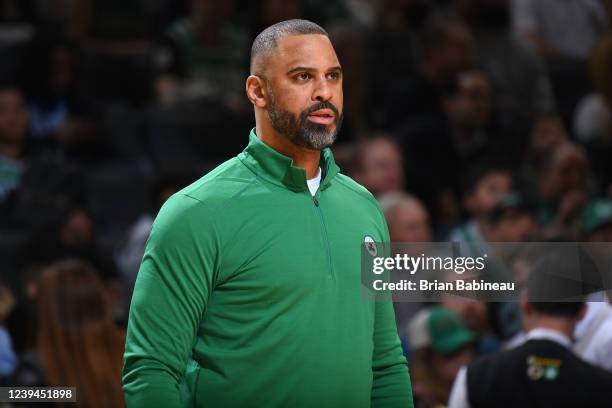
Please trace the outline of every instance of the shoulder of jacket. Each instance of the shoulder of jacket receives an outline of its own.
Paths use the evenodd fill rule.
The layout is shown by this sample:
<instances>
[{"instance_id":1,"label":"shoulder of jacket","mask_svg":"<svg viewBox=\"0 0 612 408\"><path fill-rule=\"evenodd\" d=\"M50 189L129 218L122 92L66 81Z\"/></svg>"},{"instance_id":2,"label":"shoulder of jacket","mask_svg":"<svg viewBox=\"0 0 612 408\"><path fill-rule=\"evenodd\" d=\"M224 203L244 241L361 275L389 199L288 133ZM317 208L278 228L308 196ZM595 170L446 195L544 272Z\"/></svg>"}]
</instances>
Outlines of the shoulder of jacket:
<instances>
[{"instance_id":1,"label":"shoulder of jacket","mask_svg":"<svg viewBox=\"0 0 612 408\"><path fill-rule=\"evenodd\" d=\"M363 186L348 176L338 172L334 180L365 200L374 206L380 211L380 207L375 197Z\"/></svg>"},{"instance_id":2,"label":"shoulder of jacket","mask_svg":"<svg viewBox=\"0 0 612 408\"><path fill-rule=\"evenodd\" d=\"M521 360L520 356L525 353L524 345L521 345L515 348L507 350L503 350L499 352L478 357L467 366L467 373L470 378L476 373L481 374L486 373L502 364L505 366L508 361L519 361Z\"/></svg>"},{"instance_id":3,"label":"shoulder of jacket","mask_svg":"<svg viewBox=\"0 0 612 408\"><path fill-rule=\"evenodd\" d=\"M206 207L213 213L218 209L223 207L227 202L239 196L249 189L258 184L257 178L235 157L220 165L193 183L179 191L174 195L188 197L193 200L202 204Z\"/></svg>"}]
</instances>

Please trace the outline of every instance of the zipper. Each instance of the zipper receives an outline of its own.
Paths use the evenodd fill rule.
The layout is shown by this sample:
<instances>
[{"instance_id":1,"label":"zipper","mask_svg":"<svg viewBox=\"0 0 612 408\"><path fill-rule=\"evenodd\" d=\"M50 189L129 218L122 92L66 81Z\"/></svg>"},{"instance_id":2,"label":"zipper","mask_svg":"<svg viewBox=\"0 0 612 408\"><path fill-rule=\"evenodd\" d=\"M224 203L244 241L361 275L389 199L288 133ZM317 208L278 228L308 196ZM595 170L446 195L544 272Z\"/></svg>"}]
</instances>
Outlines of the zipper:
<instances>
[{"instance_id":1,"label":"zipper","mask_svg":"<svg viewBox=\"0 0 612 408\"><path fill-rule=\"evenodd\" d=\"M335 279L332 260L331 255L331 249L328 236L327 229L323 215L318 198L319 191L318 189L314 196L311 197L315 206L321 222L321 227L324 240L325 249L327 257L328 263L328 269L329 277L331 280ZM307 192L309 195L310 193L308 190Z\"/></svg>"}]
</instances>

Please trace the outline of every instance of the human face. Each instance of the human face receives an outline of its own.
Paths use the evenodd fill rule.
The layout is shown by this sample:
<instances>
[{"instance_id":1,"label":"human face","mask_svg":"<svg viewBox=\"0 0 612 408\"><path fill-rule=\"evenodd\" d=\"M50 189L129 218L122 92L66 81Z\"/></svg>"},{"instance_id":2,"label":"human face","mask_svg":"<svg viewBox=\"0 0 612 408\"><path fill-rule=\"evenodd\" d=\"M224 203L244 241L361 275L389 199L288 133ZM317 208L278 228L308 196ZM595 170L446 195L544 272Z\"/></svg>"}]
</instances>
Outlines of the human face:
<instances>
[{"instance_id":1,"label":"human face","mask_svg":"<svg viewBox=\"0 0 612 408\"><path fill-rule=\"evenodd\" d=\"M391 240L395 242L427 242L431 241L431 234L428 215L425 209L417 202L406 202L395 209L390 217L388 224Z\"/></svg>"},{"instance_id":2,"label":"human face","mask_svg":"<svg viewBox=\"0 0 612 408\"><path fill-rule=\"evenodd\" d=\"M451 24L448 29L447 36L447 41L445 45L441 50L444 54L446 67L449 76L454 75L473 66L474 60L474 49L473 38L469 30L464 26L460 24Z\"/></svg>"},{"instance_id":3,"label":"human face","mask_svg":"<svg viewBox=\"0 0 612 408\"><path fill-rule=\"evenodd\" d=\"M537 118L532 128L530 136L530 149L533 153L542 154L551 151L562 143L563 141L568 139L568 136L560 120L555 117L544 117Z\"/></svg>"},{"instance_id":4,"label":"human face","mask_svg":"<svg viewBox=\"0 0 612 408\"><path fill-rule=\"evenodd\" d=\"M385 139L378 139L370 143L363 156L361 165L362 169L357 176L358 181L371 191L375 195L379 195L385 193L400 191L403 187L404 183L404 175L401 154L396 145Z\"/></svg>"},{"instance_id":5,"label":"human face","mask_svg":"<svg viewBox=\"0 0 612 408\"><path fill-rule=\"evenodd\" d=\"M564 194L574 190L579 191L584 191L587 185L589 166L587 158L583 150L579 147L571 143L567 142L558 146L553 154L552 162L542 176L540 188L542 196L549 199L554 198L558 199Z\"/></svg>"},{"instance_id":6,"label":"human face","mask_svg":"<svg viewBox=\"0 0 612 408\"><path fill-rule=\"evenodd\" d=\"M321 150L333 144L342 122L343 110L342 71L331 42L325 35L300 35L285 37L278 41L277 49L266 70L267 110L272 127L280 134L299 146L314 150Z\"/></svg>"},{"instance_id":7,"label":"human face","mask_svg":"<svg viewBox=\"0 0 612 408\"><path fill-rule=\"evenodd\" d=\"M464 117L465 122L473 127L484 126L488 120L490 113L490 85L486 76L478 71L473 71L462 75L459 81L460 90L462 99L465 101L466 109Z\"/></svg>"},{"instance_id":8,"label":"human face","mask_svg":"<svg viewBox=\"0 0 612 408\"><path fill-rule=\"evenodd\" d=\"M7 89L0 92L0 142L11 143L18 143L23 141L27 129L28 119L28 115L25 107L25 103L21 94L17 89Z\"/></svg>"},{"instance_id":9,"label":"human face","mask_svg":"<svg viewBox=\"0 0 612 408\"><path fill-rule=\"evenodd\" d=\"M510 173L502 171L496 171L487 174L477 183L472 192L466 198L465 204L468 211L475 216L483 216L490 213L498 202L510 191L512 184L512 179Z\"/></svg>"},{"instance_id":10,"label":"human face","mask_svg":"<svg viewBox=\"0 0 612 408\"><path fill-rule=\"evenodd\" d=\"M504 217L499 221L495 227L494 236L495 234L495 240L499 242L519 242L525 240L537 230L538 225L534 215L525 213L519 213L517 214L511 214Z\"/></svg>"}]
</instances>

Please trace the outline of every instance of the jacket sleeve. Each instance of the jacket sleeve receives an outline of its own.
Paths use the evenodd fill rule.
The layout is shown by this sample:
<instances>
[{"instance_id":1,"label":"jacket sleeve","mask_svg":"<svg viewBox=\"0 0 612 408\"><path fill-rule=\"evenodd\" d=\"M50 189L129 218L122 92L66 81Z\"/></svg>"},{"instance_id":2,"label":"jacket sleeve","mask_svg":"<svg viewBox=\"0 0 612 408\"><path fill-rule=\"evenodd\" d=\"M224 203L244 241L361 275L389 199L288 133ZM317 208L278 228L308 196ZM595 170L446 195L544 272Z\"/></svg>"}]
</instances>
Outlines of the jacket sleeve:
<instances>
[{"instance_id":1,"label":"jacket sleeve","mask_svg":"<svg viewBox=\"0 0 612 408\"><path fill-rule=\"evenodd\" d=\"M184 195L174 195L162 208L153 226L137 278L130 308L122 379L127 407L177 407L182 405L180 387L196 336L200 321L205 311L207 302L213 287L219 246L217 236L203 203Z\"/></svg>"},{"instance_id":2,"label":"jacket sleeve","mask_svg":"<svg viewBox=\"0 0 612 408\"><path fill-rule=\"evenodd\" d=\"M400 340L397 331L392 301L388 300L377 300L375 306L374 339L373 362L372 366L373 374L373 386L371 396L371 408L408 408L413 407L413 397L407 362L403 354ZM390 245L389 233L383 217L382 221L385 233L385 256L388 256Z\"/></svg>"}]
</instances>

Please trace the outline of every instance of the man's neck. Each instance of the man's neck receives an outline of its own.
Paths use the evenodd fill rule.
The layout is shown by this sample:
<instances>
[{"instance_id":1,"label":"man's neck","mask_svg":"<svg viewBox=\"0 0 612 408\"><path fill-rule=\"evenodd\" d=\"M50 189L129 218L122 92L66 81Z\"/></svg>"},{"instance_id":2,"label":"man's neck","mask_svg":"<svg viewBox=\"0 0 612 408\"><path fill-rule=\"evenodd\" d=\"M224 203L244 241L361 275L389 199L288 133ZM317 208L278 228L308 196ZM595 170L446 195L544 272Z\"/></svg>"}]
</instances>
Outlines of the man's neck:
<instances>
[{"instance_id":1,"label":"man's neck","mask_svg":"<svg viewBox=\"0 0 612 408\"><path fill-rule=\"evenodd\" d=\"M575 326L575 322L569 319L559 318L544 316L538 317L533 317L529 324L527 325L526 330L527 332L531 331L535 329L545 329L557 332L569 338L572 338Z\"/></svg>"},{"instance_id":2,"label":"man's neck","mask_svg":"<svg viewBox=\"0 0 612 408\"><path fill-rule=\"evenodd\" d=\"M256 126L256 134L264 143L280 153L292 159L294 166L305 169L307 179L311 179L316 178L320 162L320 151L309 149L296 145L286 138L280 135L272 128L265 128L258 123Z\"/></svg>"}]
</instances>

